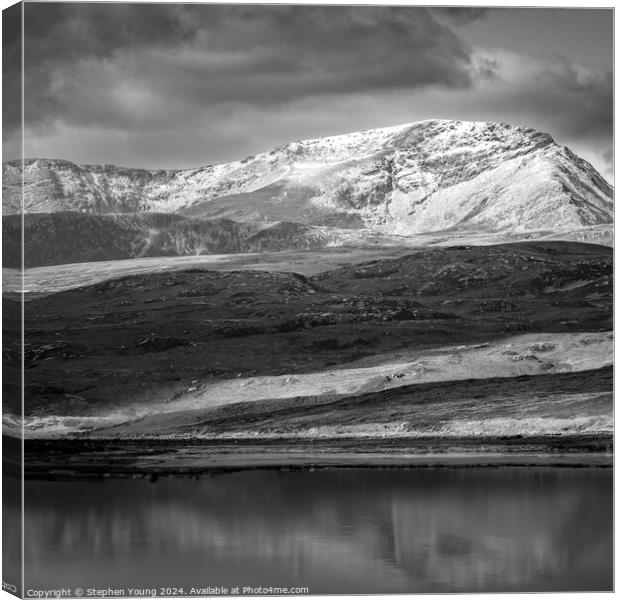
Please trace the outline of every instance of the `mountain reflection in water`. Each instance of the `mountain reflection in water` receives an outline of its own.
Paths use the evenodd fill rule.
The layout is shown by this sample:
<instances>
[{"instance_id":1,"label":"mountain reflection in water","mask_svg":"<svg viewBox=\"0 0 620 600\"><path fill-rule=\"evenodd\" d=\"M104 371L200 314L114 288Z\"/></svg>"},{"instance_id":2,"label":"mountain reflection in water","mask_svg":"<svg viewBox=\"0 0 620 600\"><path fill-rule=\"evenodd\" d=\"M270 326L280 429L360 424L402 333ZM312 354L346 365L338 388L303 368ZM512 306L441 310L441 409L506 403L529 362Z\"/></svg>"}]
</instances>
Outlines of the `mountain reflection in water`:
<instances>
[{"instance_id":1,"label":"mountain reflection in water","mask_svg":"<svg viewBox=\"0 0 620 600\"><path fill-rule=\"evenodd\" d=\"M83 587L179 586L185 588L211 586L309 586L311 593L351 593L472 591L610 590L612 586L612 473L611 469L483 468L478 469L344 470L305 472L250 471L195 479L169 477L150 483L147 479L90 481L26 481L25 559L27 588Z\"/></svg>"}]
</instances>

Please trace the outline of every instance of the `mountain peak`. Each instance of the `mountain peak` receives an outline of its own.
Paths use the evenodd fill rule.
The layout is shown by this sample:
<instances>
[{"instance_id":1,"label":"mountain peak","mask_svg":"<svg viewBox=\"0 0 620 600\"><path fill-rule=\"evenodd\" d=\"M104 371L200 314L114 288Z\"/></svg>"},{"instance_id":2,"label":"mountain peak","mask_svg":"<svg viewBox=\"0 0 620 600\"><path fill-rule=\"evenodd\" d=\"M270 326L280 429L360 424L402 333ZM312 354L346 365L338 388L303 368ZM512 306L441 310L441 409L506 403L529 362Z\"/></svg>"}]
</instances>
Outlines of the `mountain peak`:
<instances>
[{"instance_id":1,"label":"mountain peak","mask_svg":"<svg viewBox=\"0 0 620 600\"><path fill-rule=\"evenodd\" d=\"M553 145L554 141L550 135L531 129L507 124L482 121L466 121L439 119L431 119L379 128L369 129L331 136L296 141L276 148L275 152L282 152L297 156L302 155L314 156L318 154L322 160L343 160L353 152L374 152L382 150L404 149L436 152L446 151L455 146L474 145L492 142L502 142L503 147L509 146L513 147Z\"/></svg>"},{"instance_id":2,"label":"mountain peak","mask_svg":"<svg viewBox=\"0 0 620 600\"><path fill-rule=\"evenodd\" d=\"M147 212L166 212L206 218L227 218L238 221L267 224L284 221L313 225L364 228L383 233L404 235L455 230L491 232L568 229L613 222L613 189L591 165L555 143L549 134L501 123L434 119L299 141L238 161L195 169L175 171L131 169L110 166L76 165L67 161L26 160L24 198L26 212L74 211L99 214ZM4 164L5 213L17 212L20 200L20 181L14 166Z\"/></svg>"}]
</instances>

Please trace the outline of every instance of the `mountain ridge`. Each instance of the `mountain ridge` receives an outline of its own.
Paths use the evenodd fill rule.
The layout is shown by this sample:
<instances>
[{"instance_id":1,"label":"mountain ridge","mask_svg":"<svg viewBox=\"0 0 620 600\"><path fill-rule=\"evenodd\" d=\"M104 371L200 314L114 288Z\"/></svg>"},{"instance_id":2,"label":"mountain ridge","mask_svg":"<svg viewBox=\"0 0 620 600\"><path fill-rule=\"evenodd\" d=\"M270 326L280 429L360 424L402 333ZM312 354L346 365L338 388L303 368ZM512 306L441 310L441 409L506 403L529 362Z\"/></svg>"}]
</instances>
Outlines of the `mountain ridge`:
<instances>
[{"instance_id":1,"label":"mountain ridge","mask_svg":"<svg viewBox=\"0 0 620 600\"><path fill-rule=\"evenodd\" d=\"M77 165L69 161L50 159L28 159L25 164L25 212L49 212L70 211L103 214L139 212L174 212L209 218L216 216L241 221L256 221L257 215L251 204L256 201L264 212L263 222L297 221L309 224L343 213L358 220L363 227L399 234L438 231L455 227L526 230L611 223L613 189L593 167L547 134L501 123L430 120L402 125L294 142L238 161L184 170L159 170L131 169L107 165ZM4 214L18 212L18 166L14 163L4 163Z\"/></svg>"}]
</instances>

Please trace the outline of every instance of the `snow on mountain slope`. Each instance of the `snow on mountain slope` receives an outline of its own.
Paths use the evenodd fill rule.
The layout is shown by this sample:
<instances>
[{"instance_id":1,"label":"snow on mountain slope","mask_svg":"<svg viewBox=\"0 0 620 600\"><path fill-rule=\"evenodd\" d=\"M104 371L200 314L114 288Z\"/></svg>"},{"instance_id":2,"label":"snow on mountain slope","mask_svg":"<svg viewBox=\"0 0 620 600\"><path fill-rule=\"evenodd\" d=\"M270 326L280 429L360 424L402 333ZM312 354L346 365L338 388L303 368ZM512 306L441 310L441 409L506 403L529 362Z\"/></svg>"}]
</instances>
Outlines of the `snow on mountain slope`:
<instances>
[{"instance_id":1,"label":"snow on mountain slope","mask_svg":"<svg viewBox=\"0 0 620 600\"><path fill-rule=\"evenodd\" d=\"M298 142L236 162L182 171L152 171L105 166L77 165L66 161L37 159L26 161L24 199L26 212L76 211L101 214L144 212L175 212L194 216L268 223L291 221L309 224L361 228L403 235L449 229L479 231L526 231L540 229L569 229L613 223L613 190L591 165L555 143L548 134L497 123L435 120ZM19 207L19 170L16 163L4 163L4 213L16 213Z\"/></svg>"}]
</instances>

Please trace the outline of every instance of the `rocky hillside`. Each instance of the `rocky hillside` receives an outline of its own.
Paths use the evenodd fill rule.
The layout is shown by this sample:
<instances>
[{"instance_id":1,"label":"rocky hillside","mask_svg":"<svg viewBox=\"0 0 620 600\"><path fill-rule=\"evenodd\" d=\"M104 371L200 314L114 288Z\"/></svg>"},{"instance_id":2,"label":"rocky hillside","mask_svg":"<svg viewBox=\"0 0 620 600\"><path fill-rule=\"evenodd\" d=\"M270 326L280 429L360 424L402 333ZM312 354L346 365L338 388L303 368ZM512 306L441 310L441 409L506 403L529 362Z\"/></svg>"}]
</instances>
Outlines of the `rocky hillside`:
<instances>
[{"instance_id":1,"label":"rocky hillside","mask_svg":"<svg viewBox=\"0 0 620 600\"><path fill-rule=\"evenodd\" d=\"M78 165L62 160L28 159L25 166L24 208L28 213L71 211L96 214L158 212L268 224L282 221L350 228L368 228L385 233L406 235L440 230L503 231L519 232L544 229L577 229L588 226L613 223L613 189L590 164L555 143L549 135L532 130L496 123L435 120L298 142L236 162L180 171L149 171L108 166ZM18 163L3 164L4 214L17 213L20 201L20 176Z\"/></svg>"},{"instance_id":2,"label":"rocky hillside","mask_svg":"<svg viewBox=\"0 0 620 600\"><path fill-rule=\"evenodd\" d=\"M565 242L530 242L519 244L503 244L481 248L474 246L460 246L426 249L400 258L368 262L318 274L311 280L317 285L323 286L336 293L358 294L362 289L366 295L405 297L412 295L419 297L443 297L442 306L446 308L459 306L464 297L478 302L478 313L510 311L514 308L511 300L523 296L546 296L551 301L562 295L563 301L570 297L572 303L581 302L585 297L592 305L602 300L609 303L613 292L612 266L613 262L613 250L594 245ZM454 303L453 297L461 299Z\"/></svg>"}]
</instances>

